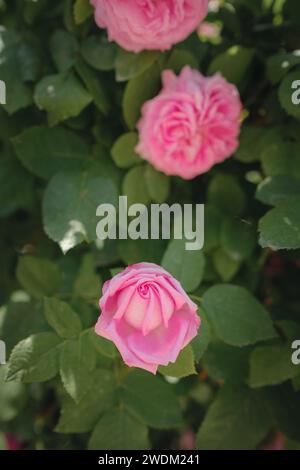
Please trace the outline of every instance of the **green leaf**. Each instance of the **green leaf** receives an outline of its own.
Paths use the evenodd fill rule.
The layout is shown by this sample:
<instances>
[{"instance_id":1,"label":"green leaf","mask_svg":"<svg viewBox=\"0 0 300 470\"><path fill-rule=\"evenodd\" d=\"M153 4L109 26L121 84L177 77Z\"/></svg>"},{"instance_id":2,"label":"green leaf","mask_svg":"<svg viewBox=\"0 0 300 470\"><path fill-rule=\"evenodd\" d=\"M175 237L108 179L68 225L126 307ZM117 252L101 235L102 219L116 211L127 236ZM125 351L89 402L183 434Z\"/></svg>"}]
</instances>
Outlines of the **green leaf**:
<instances>
[{"instance_id":1,"label":"green leaf","mask_svg":"<svg viewBox=\"0 0 300 470\"><path fill-rule=\"evenodd\" d=\"M193 292L200 284L203 278L205 265L205 258L201 250L191 251L187 251L185 247L186 240L174 240L169 243L168 248L163 257L162 266L176 278L187 292Z\"/></svg>"},{"instance_id":2,"label":"green leaf","mask_svg":"<svg viewBox=\"0 0 300 470\"><path fill-rule=\"evenodd\" d=\"M254 52L253 49L249 49L239 46L232 46L226 51L216 56L211 63L209 67L209 75L219 72L229 81L236 84L239 84L245 76L254 56Z\"/></svg>"},{"instance_id":3,"label":"green leaf","mask_svg":"<svg viewBox=\"0 0 300 470\"><path fill-rule=\"evenodd\" d=\"M267 76L271 83L275 84L281 81L288 72L295 66L300 64L300 55L298 50L287 53L279 53L272 56L268 58L267 63Z\"/></svg>"},{"instance_id":4,"label":"green leaf","mask_svg":"<svg viewBox=\"0 0 300 470\"><path fill-rule=\"evenodd\" d=\"M293 387L296 392L300 392L300 375L296 375L298 376L294 377L292 381Z\"/></svg>"},{"instance_id":5,"label":"green leaf","mask_svg":"<svg viewBox=\"0 0 300 470\"><path fill-rule=\"evenodd\" d=\"M95 357L92 350L92 356L90 356L91 352L86 349L88 348L92 348L92 344L89 342L89 338L84 336L74 340L70 340L64 343L61 349L60 358L60 367L59 365L61 380L66 390L73 399L74 399L78 404L92 386L93 382L93 373L91 372L95 365Z\"/></svg>"},{"instance_id":6,"label":"green leaf","mask_svg":"<svg viewBox=\"0 0 300 470\"><path fill-rule=\"evenodd\" d=\"M120 169L119 170L116 166L111 160L108 149L101 148L101 143L93 148L93 157L94 161L93 166L93 173L109 180L118 188L120 187L122 179L123 173Z\"/></svg>"},{"instance_id":7,"label":"green leaf","mask_svg":"<svg viewBox=\"0 0 300 470\"><path fill-rule=\"evenodd\" d=\"M241 261L233 259L228 253L221 248L214 251L212 259L213 259L213 265L215 270L219 275L224 282L229 282L235 277L239 270L241 266Z\"/></svg>"},{"instance_id":8,"label":"green leaf","mask_svg":"<svg viewBox=\"0 0 300 470\"><path fill-rule=\"evenodd\" d=\"M154 64L143 73L131 79L127 84L123 98L123 111L125 122L132 131L136 126L136 124L140 116L142 106L144 102L156 96L159 91L160 85L161 68L158 64Z\"/></svg>"},{"instance_id":9,"label":"green leaf","mask_svg":"<svg viewBox=\"0 0 300 470\"><path fill-rule=\"evenodd\" d=\"M147 189L146 180L146 165L138 165L129 170L125 176L123 181L122 188L123 195L127 196L128 200L128 206L132 205L137 203L147 205L151 200L150 194Z\"/></svg>"},{"instance_id":10,"label":"green leaf","mask_svg":"<svg viewBox=\"0 0 300 470\"><path fill-rule=\"evenodd\" d=\"M158 377L153 376L143 371L134 371L127 376L123 384L122 398L125 406L131 412L139 419L148 426L159 429L164 429L173 428L181 425L182 420L180 407L176 397L168 384Z\"/></svg>"},{"instance_id":11,"label":"green leaf","mask_svg":"<svg viewBox=\"0 0 300 470\"><path fill-rule=\"evenodd\" d=\"M141 162L141 158L135 153L135 148L138 142L138 137L137 133L133 132L129 132L120 136L114 144L111 150L111 154L114 161L116 165L120 168L129 168Z\"/></svg>"},{"instance_id":12,"label":"green leaf","mask_svg":"<svg viewBox=\"0 0 300 470\"><path fill-rule=\"evenodd\" d=\"M67 339L73 338L74 336L78 336L82 329L82 326L80 318L68 304L64 302L54 298L44 298L44 313L48 323L55 331L60 337Z\"/></svg>"},{"instance_id":13,"label":"green leaf","mask_svg":"<svg viewBox=\"0 0 300 470\"><path fill-rule=\"evenodd\" d=\"M161 203L165 202L168 198L170 193L171 185L171 181L170 177L160 172L155 169L150 165L146 165L145 175L146 185L149 194L153 202Z\"/></svg>"},{"instance_id":14,"label":"green leaf","mask_svg":"<svg viewBox=\"0 0 300 470\"><path fill-rule=\"evenodd\" d=\"M260 341L276 337L276 332L267 311L263 307L245 288L227 284L222 285L215 285L206 292L203 297L203 305L209 321L218 337L227 344L235 346L245 346L250 344L254 344Z\"/></svg>"},{"instance_id":15,"label":"green leaf","mask_svg":"<svg viewBox=\"0 0 300 470\"><path fill-rule=\"evenodd\" d=\"M246 201L245 195L241 187L234 176L228 174L218 173L211 181L208 187L208 202L215 206L217 208L223 213L231 215L239 215L243 212L245 207Z\"/></svg>"},{"instance_id":16,"label":"green leaf","mask_svg":"<svg viewBox=\"0 0 300 470\"><path fill-rule=\"evenodd\" d=\"M33 334L36 334L45 331L49 329L42 312L42 302L24 301L15 301L11 300L7 306L2 325L1 335L5 341L7 349L7 353L10 352L13 347L22 340Z\"/></svg>"},{"instance_id":17,"label":"green leaf","mask_svg":"<svg viewBox=\"0 0 300 470\"><path fill-rule=\"evenodd\" d=\"M199 62L196 58L190 51L183 49L173 49L170 56L165 65L165 68L173 70L175 73L179 74L181 71L185 66L189 66L194 69L198 69L199 67Z\"/></svg>"},{"instance_id":18,"label":"green leaf","mask_svg":"<svg viewBox=\"0 0 300 470\"><path fill-rule=\"evenodd\" d=\"M22 75L22 62L20 59L20 53L23 44L24 47L24 42L15 32L8 30L6 30L3 26L0 31L0 41L1 45L0 54L0 76L6 85L6 104L2 105L10 115L21 109L28 107L32 102L32 94L28 85L24 83L24 77Z\"/></svg>"},{"instance_id":19,"label":"green leaf","mask_svg":"<svg viewBox=\"0 0 300 470\"><path fill-rule=\"evenodd\" d=\"M206 318L203 314L203 312L200 308L199 313L201 320L201 325L197 335L192 341L191 344L196 362L200 360L207 349L209 345L211 337L211 330L208 322Z\"/></svg>"},{"instance_id":20,"label":"green leaf","mask_svg":"<svg viewBox=\"0 0 300 470\"><path fill-rule=\"evenodd\" d=\"M222 226L221 233L221 244L224 251L229 255L232 260L237 261L242 261L250 257L254 250L256 243L256 233L254 228L252 224L240 219L226 218Z\"/></svg>"},{"instance_id":21,"label":"green leaf","mask_svg":"<svg viewBox=\"0 0 300 470\"><path fill-rule=\"evenodd\" d=\"M166 244L165 240L140 240L133 240L130 239L126 240L118 240L118 251L122 260L128 265L133 264L140 262L150 262L160 264L165 250L166 248Z\"/></svg>"},{"instance_id":22,"label":"green leaf","mask_svg":"<svg viewBox=\"0 0 300 470\"><path fill-rule=\"evenodd\" d=\"M24 4L22 9L25 21L30 25L34 24L34 23L40 15L43 10L46 6L46 4L47 0L27 0Z\"/></svg>"},{"instance_id":23,"label":"green leaf","mask_svg":"<svg viewBox=\"0 0 300 470\"><path fill-rule=\"evenodd\" d=\"M249 126L243 126L239 140L239 146L235 154L235 158L245 164L251 163L260 159L261 153L265 146L266 134L266 130L262 128L247 125Z\"/></svg>"},{"instance_id":24,"label":"green leaf","mask_svg":"<svg viewBox=\"0 0 300 470\"><path fill-rule=\"evenodd\" d=\"M16 418L18 414L24 405L25 399L26 398L24 385L18 382L5 382L5 377L7 373L7 366L1 365L0 368L0 419L1 423L8 422Z\"/></svg>"},{"instance_id":25,"label":"green leaf","mask_svg":"<svg viewBox=\"0 0 300 470\"><path fill-rule=\"evenodd\" d=\"M141 74L150 68L157 59L160 53L157 51L143 51L138 54L120 49L119 49L117 54L115 63L116 73L116 80L120 82L128 80Z\"/></svg>"},{"instance_id":26,"label":"green leaf","mask_svg":"<svg viewBox=\"0 0 300 470\"><path fill-rule=\"evenodd\" d=\"M87 64L99 71L108 71L113 70L115 66L115 62L118 49L116 44L109 42L105 37L101 36L89 36L82 42L81 49L81 54Z\"/></svg>"},{"instance_id":27,"label":"green leaf","mask_svg":"<svg viewBox=\"0 0 300 470\"><path fill-rule=\"evenodd\" d=\"M125 410L116 409L105 413L96 426L91 436L88 446L89 450L144 450L149 448L148 434L148 430L146 426L135 419Z\"/></svg>"},{"instance_id":28,"label":"green leaf","mask_svg":"<svg viewBox=\"0 0 300 470\"><path fill-rule=\"evenodd\" d=\"M78 59L76 65L76 69L78 73L86 87L93 99L98 109L104 114L108 114L110 107L110 100L106 90L103 83L98 74L97 74L82 60Z\"/></svg>"},{"instance_id":29,"label":"green leaf","mask_svg":"<svg viewBox=\"0 0 300 470\"><path fill-rule=\"evenodd\" d=\"M75 0L74 9L74 16L75 22L76 24L80 24L87 20L93 13L93 8L89 0Z\"/></svg>"},{"instance_id":30,"label":"green leaf","mask_svg":"<svg viewBox=\"0 0 300 470\"><path fill-rule=\"evenodd\" d=\"M40 298L44 296L50 296L58 292L60 281L60 272L57 266L49 260L38 258L31 256L23 256L19 258L16 275L19 282L24 289L32 296L36 298Z\"/></svg>"},{"instance_id":31,"label":"green leaf","mask_svg":"<svg viewBox=\"0 0 300 470\"><path fill-rule=\"evenodd\" d=\"M299 374L299 368L292 363L292 351L290 345L282 344L277 344L275 345L267 345L256 348L251 355L250 360L250 366L249 385L254 388L270 385L277 385L295 377Z\"/></svg>"},{"instance_id":32,"label":"green leaf","mask_svg":"<svg viewBox=\"0 0 300 470\"><path fill-rule=\"evenodd\" d=\"M300 182L297 180L287 176L275 176L273 177L268 177L258 186L256 194L256 198L262 202L269 205L275 206L283 202L288 198L294 196L300 196Z\"/></svg>"},{"instance_id":33,"label":"green leaf","mask_svg":"<svg viewBox=\"0 0 300 470\"><path fill-rule=\"evenodd\" d=\"M249 450L254 449L264 438L273 425L261 395L258 392L252 391L243 386L235 386L233 387L228 385L222 387L204 419L197 436L197 448L203 450Z\"/></svg>"},{"instance_id":34,"label":"green leaf","mask_svg":"<svg viewBox=\"0 0 300 470\"><path fill-rule=\"evenodd\" d=\"M114 358L118 356L118 352L114 344L110 341L98 335L93 331L92 330L91 336L91 340L96 350L97 351L105 357Z\"/></svg>"},{"instance_id":35,"label":"green leaf","mask_svg":"<svg viewBox=\"0 0 300 470\"><path fill-rule=\"evenodd\" d=\"M193 350L190 346L186 346L179 355L175 363L167 366L159 366L159 372L166 376L181 378L182 377L186 377L191 375L196 374L195 363L195 359L194 355Z\"/></svg>"},{"instance_id":36,"label":"green leaf","mask_svg":"<svg viewBox=\"0 0 300 470\"><path fill-rule=\"evenodd\" d=\"M114 406L115 402L115 391L116 385L114 379L113 373L107 370L97 369L91 375L93 379L93 384L79 403L75 403L69 395L65 395L63 399L60 419L55 429L58 433L84 433L92 430L95 425L104 411Z\"/></svg>"},{"instance_id":37,"label":"green leaf","mask_svg":"<svg viewBox=\"0 0 300 470\"><path fill-rule=\"evenodd\" d=\"M93 302L97 303L101 290L102 282L101 278L96 272L95 261L92 254L86 254L83 258L79 271L74 284L74 296L82 298L89 302Z\"/></svg>"},{"instance_id":38,"label":"green leaf","mask_svg":"<svg viewBox=\"0 0 300 470\"><path fill-rule=\"evenodd\" d=\"M300 120L300 106L293 103L292 97L296 90L292 86L295 81L299 81L300 68L297 68L296 70L288 74L283 80L279 89L279 99L282 106L288 115L292 116L299 120Z\"/></svg>"},{"instance_id":39,"label":"green leaf","mask_svg":"<svg viewBox=\"0 0 300 470\"><path fill-rule=\"evenodd\" d=\"M7 381L20 380L26 383L48 381L57 375L58 371L59 346L61 345L61 340L56 334L44 332L31 336L17 344L17 345L13 350L10 357L6 379Z\"/></svg>"},{"instance_id":40,"label":"green leaf","mask_svg":"<svg viewBox=\"0 0 300 470\"><path fill-rule=\"evenodd\" d=\"M288 438L300 442L300 393L296 393L289 382L285 383L285 384L265 389L265 396L268 401L270 410L274 417L278 429Z\"/></svg>"},{"instance_id":41,"label":"green leaf","mask_svg":"<svg viewBox=\"0 0 300 470\"><path fill-rule=\"evenodd\" d=\"M284 14L290 21L298 26L300 25L299 14L300 16L300 6L298 1L296 0L288 0L282 5L282 10Z\"/></svg>"},{"instance_id":42,"label":"green leaf","mask_svg":"<svg viewBox=\"0 0 300 470\"><path fill-rule=\"evenodd\" d=\"M60 74L44 77L37 85L35 91L34 98L36 105L39 109L47 111L49 124L51 127L69 118L78 116L84 108L90 104L92 100L91 96L72 72L65 72Z\"/></svg>"},{"instance_id":43,"label":"green leaf","mask_svg":"<svg viewBox=\"0 0 300 470\"><path fill-rule=\"evenodd\" d=\"M0 217L7 217L19 209L27 209L31 206L33 197L33 182L31 176L25 170L14 155L9 152L1 152L0 161L0 198L1 202L0 211Z\"/></svg>"},{"instance_id":44,"label":"green leaf","mask_svg":"<svg viewBox=\"0 0 300 470\"><path fill-rule=\"evenodd\" d=\"M204 251L209 252L213 249L218 247L220 243L220 238L221 226L222 218L220 213L213 205L206 204L205 208L204 241Z\"/></svg>"},{"instance_id":45,"label":"green leaf","mask_svg":"<svg viewBox=\"0 0 300 470\"><path fill-rule=\"evenodd\" d=\"M263 169L267 176L278 176L287 175L293 178L300 179L300 147L299 143L286 141L274 136L273 141L268 144L262 153L261 157Z\"/></svg>"},{"instance_id":46,"label":"green leaf","mask_svg":"<svg viewBox=\"0 0 300 470\"><path fill-rule=\"evenodd\" d=\"M92 241L96 239L96 226L98 221L96 215L96 209L100 204L105 203L117 204L117 192L110 180L99 177L92 167L83 172L62 172L55 175L51 180L45 192L43 203L43 214L44 228L48 236L59 244L64 253L84 241Z\"/></svg>"},{"instance_id":47,"label":"green leaf","mask_svg":"<svg viewBox=\"0 0 300 470\"><path fill-rule=\"evenodd\" d=\"M223 381L233 384L245 383L248 377L249 365L249 357L252 347L243 347L243 348L231 346L219 341L215 341L210 343L210 344L202 359L202 364L204 368L208 373L210 378L211 378L218 382Z\"/></svg>"},{"instance_id":48,"label":"green leaf","mask_svg":"<svg viewBox=\"0 0 300 470\"><path fill-rule=\"evenodd\" d=\"M269 247L274 250L287 249L296 249L300 248L300 214L299 210L300 204L300 197L290 197L269 212L260 220L259 225L260 238L259 242L262 247Z\"/></svg>"},{"instance_id":49,"label":"green leaf","mask_svg":"<svg viewBox=\"0 0 300 470\"><path fill-rule=\"evenodd\" d=\"M34 174L47 180L59 171L74 170L83 168L89 155L89 147L78 135L68 130L61 128L50 128L43 126L35 126L27 129L12 140L18 157L26 168Z\"/></svg>"},{"instance_id":50,"label":"green leaf","mask_svg":"<svg viewBox=\"0 0 300 470\"><path fill-rule=\"evenodd\" d=\"M76 60L76 56L78 52L78 43L76 38L71 34L65 31L61 30L56 30L53 34L50 39L50 50L54 62L56 67L59 72L65 72L72 68Z\"/></svg>"}]
</instances>

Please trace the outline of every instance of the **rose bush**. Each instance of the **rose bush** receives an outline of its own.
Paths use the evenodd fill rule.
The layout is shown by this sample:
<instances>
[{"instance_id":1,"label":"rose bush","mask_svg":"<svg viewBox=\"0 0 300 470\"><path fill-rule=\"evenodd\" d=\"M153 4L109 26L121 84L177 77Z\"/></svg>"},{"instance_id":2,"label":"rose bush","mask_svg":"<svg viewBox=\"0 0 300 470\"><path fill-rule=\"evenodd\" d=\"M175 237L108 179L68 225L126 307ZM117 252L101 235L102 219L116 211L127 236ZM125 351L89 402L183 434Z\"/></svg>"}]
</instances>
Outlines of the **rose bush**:
<instances>
[{"instance_id":1,"label":"rose bush","mask_svg":"<svg viewBox=\"0 0 300 470\"><path fill-rule=\"evenodd\" d=\"M299 47L299 2L295 0L270 1L260 0L163 1L71 0L0 0L0 79L6 84L6 104L0 104L0 339L2 364L5 341L7 363L0 366L0 448L47 449L260 449L272 447L300 449L300 371L293 342L300 339L299 294L300 214L299 105L292 98L300 78ZM203 251L186 251L186 240L177 240L171 226L171 240L97 240L96 230L99 220L96 211L100 203L118 205L118 196L127 196L129 204L205 204L205 241Z\"/></svg>"}]
</instances>

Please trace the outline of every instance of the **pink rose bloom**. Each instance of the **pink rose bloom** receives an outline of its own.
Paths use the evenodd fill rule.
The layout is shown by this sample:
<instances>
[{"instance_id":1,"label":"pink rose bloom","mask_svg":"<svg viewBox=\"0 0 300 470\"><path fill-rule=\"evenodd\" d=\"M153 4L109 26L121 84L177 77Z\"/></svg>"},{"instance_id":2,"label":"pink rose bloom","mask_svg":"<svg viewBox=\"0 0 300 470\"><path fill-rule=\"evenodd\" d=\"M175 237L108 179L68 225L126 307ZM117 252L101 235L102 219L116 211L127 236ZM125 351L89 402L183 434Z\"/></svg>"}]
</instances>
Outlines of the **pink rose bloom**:
<instances>
[{"instance_id":1,"label":"pink rose bloom","mask_svg":"<svg viewBox=\"0 0 300 470\"><path fill-rule=\"evenodd\" d=\"M214 165L221 162L233 154L238 146L238 137L240 130L240 120L242 107L239 95L235 86L229 83L219 74L206 78L201 73L186 66L178 77L170 70L164 71L162 76L163 84L162 90L158 96L144 104L142 111L142 116L138 124L139 134L139 143L136 149L140 156L147 160L157 169L168 175L178 175L185 179L191 179L210 170Z\"/></svg>"},{"instance_id":2,"label":"pink rose bloom","mask_svg":"<svg viewBox=\"0 0 300 470\"><path fill-rule=\"evenodd\" d=\"M95 19L99 27L108 29L109 39L116 42L125 49L136 52L146 49L150 49L165 50L171 48L175 44L187 38L197 27L202 19L206 16L208 9L208 0L90 0L91 4L95 7Z\"/></svg>"},{"instance_id":3,"label":"pink rose bloom","mask_svg":"<svg viewBox=\"0 0 300 470\"><path fill-rule=\"evenodd\" d=\"M100 301L101 314L95 328L97 334L114 342L120 352L125 363L130 366L144 369L155 374L159 365L167 365L171 362L175 362L181 350L196 336L200 324L200 320L197 314L197 306L192 302L179 283L169 273L159 266L151 263L141 263L130 266L103 285L103 295Z\"/></svg>"}]
</instances>

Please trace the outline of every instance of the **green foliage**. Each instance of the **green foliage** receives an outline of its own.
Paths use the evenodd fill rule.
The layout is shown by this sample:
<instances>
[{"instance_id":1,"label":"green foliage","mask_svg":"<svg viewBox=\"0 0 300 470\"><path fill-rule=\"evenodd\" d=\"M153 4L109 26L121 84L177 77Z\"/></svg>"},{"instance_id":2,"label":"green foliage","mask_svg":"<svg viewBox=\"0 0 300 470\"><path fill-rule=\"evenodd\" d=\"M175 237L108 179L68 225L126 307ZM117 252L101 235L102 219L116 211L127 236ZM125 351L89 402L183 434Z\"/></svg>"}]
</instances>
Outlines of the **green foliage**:
<instances>
[{"instance_id":1,"label":"green foliage","mask_svg":"<svg viewBox=\"0 0 300 470\"><path fill-rule=\"evenodd\" d=\"M291 197L293 198L286 199L265 215L260 221L259 227L260 235L260 243L262 247L270 247L275 250L286 249L296 249L300 248L300 222L299 213L300 197Z\"/></svg>"},{"instance_id":2,"label":"green foliage","mask_svg":"<svg viewBox=\"0 0 300 470\"><path fill-rule=\"evenodd\" d=\"M108 448L112 450L117 450L121 449L125 450L129 450L133 447L137 450L149 449L148 435L148 431L146 426L134 418L125 410L112 410L109 412L105 413L96 426L89 441L89 450L105 450Z\"/></svg>"},{"instance_id":3,"label":"green foliage","mask_svg":"<svg viewBox=\"0 0 300 470\"><path fill-rule=\"evenodd\" d=\"M237 84L237 85L241 82L245 75L253 57L253 50L244 48L239 46L232 46L227 50L214 58L210 65L209 69L209 73L213 74L217 72L221 72L224 77L231 82Z\"/></svg>"},{"instance_id":4,"label":"green foliage","mask_svg":"<svg viewBox=\"0 0 300 470\"><path fill-rule=\"evenodd\" d=\"M43 126L29 128L15 138L13 142L16 154L24 166L33 174L42 178L49 179L59 171L83 169L89 154L89 146L78 135L64 128L50 128Z\"/></svg>"},{"instance_id":5,"label":"green foliage","mask_svg":"<svg viewBox=\"0 0 300 470\"><path fill-rule=\"evenodd\" d=\"M256 343L263 340L267 340L277 335L268 314L263 307L247 290L242 287L224 284L222 285L216 285L210 288L205 294L203 298L203 305L207 314L207 317L211 324L217 336L226 343L235 346L244 346Z\"/></svg>"},{"instance_id":6,"label":"green foliage","mask_svg":"<svg viewBox=\"0 0 300 470\"><path fill-rule=\"evenodd\" d=\"M129 168L134 165L140 163L140 159L135 152L135 148L138 142L138 137L137 133L133 132L129 132L120 136L113 146L111 151L112 157L117 166L121 168Z\"/></svg>"},{"instance_id":7,"label":"green foliage","mask_svg":"<svg viewBox=\"0 0 300 470\"><path fill-rule=\"evenodd\" d=\"M44 303L44 308L45 316L49 325L55 330L57 334L63 338L69 339L74 337L78 335L82 329L81 321L80 318L72 309L67 303L59 301L58 299L52 298L45 298Z\"/></svg>"},{"instance_id":8,"label":"green foliage","mask_svg":"<svg viewBox=\"0 0 300 470\"><path fill-rule=\"evenodd\" d=\"M92 101L92 98L88 91L84 88L76 76L71 72L64 72L59 74L48 76L44 78L37 84L34 97L36 105L40 110L45 110L48 114L48 121L50 126L54 126L60 122L72 117L78 116L83 109Z\"/></svg>"},{"instance_id":9,"label":"green foliage","mask_svg":"<svg viewBox=\"0 0 300 470\"><path fill-rule=\"evenodd\" d=\"M55 377L58 371L58 361L59 345L61 344L61 340L53 333L41 333L31 336L17 344L11 353L9 365L6 377L8 381L19 379L25 382L43 382Z\"/></svg>"},{"instance_id":10,"label":"green foliage","mask_svg":"<svg viewBox=\"0 0 300 470\"><path fill-rule=\"evenodd\" d=\"M60 283L60 273L57 265L48 260L29 256L25 256L20 259L17 267L16 276L21 286L32 296L36 298L40 298L44 296L54 294L58 291Z\"/></svg>"},{"instance_id":11,"label":"green foliage","mask_svg":"<svg viewBox=\"0 0 300 470\"><path fill-rule=\"evenodd\" d=\"M275 345L261 346L254 350L250 358L250 370L249 383L251 387L255 388L270 385L276 385L293 378L298 375L298 367L291 362L290 359L291 353L289 344L277 344Z\"/></svg>"},{"instance_id":12,"label":"green foliage","mask_svg":"<svg viewBox=\"0 0 300 470\"><path fill-rule=\"evenodd\" d=\"M187 292L194 292L199 285L202 279L205 265L205 259L201 251L186 251L185 247L186 243L186 240L172 240L170 243L164 255L162 263L163 267L175 277L182 285Z\"/></svg>"},{"instance_id":13,"label":"green foliage","mask_svg":"<svg viewBox=\"0 0 300 470\"><path fill-rule=\"evenodd\" d=\"M191 375L196 374L195 365L195 359L192 347L188 345L180 354L177 359L175 363L167 366L160 366L159 370L162 374L167 376L179 378L184 377Z\"/></svg>"},{"instance_id":14,"label":"green foliage","mask_svg":"<svg viewBox=\"0 0 300 470\"><path fill-rule=\"evenodd\" d=\"M182 423L182 417L179 402L171 388L162 380L144 372L137 371L129 374L123 384L122 393L124 404L136 417L149 426L158 429L166 429L180 426Z\"/></svg>"},{"instance_id":15,"label":"green foliage","mask_svg":"<svg viewBox=\"0 0 300 470\"><path fill-rule=\"evenodd\" d=\"M26 449L164 449L178 449L185 430L197 433L197 449L258 449L276 432L283 433L287 447L300 448L300 368L292 363L292 341L300 339L299 292L300 207L300 105L293 103L294 83L300 79L299 32L299 0L227 0L220 3L219 11L210 12L208 19L221 27L220 39L201 41L196 33L169 51L128 52L109 40L105 31L96 27L90 0L0 0L0 79L6 82L6 105L0 105L0 340L6 343L7 365L0 365L0 448L5 446L4 433L11 432L22 440ZM144 103L161 91L161 72L168 69L178 74L186 64L206 75L220 72L238 87L244 105L238 149L231 158L190 182L165 175L140 158L135 149L139 140L137 125ZM156 375L126 366L114 344L93 332L99 313L98 304L103 283L125 267L138 262L155 262L171 272L197 305L202 324L197 336L184 348L174 364L159 367ZM130 203L205 204L205 243L202 251L185 251L185 240L111 240L103 243L96 239L97 208L101 203L117 204L120 195L127 195Z\"/></svg>"},{"instance_id":16,"label":"green foliage","mask_svg":"<svg viewBox=\"0 0 300 470\"><path fill-rule=\"evenodd\" d=\"M44 225L46 233L50 238L59 243L62 250L66 252L83 241L91 241L96 239L96 229L97 219L95 209L102 203L116 203L116 190L112 182L97 175L97 169L91 166L86 171L79 171L59 172L52 178L46 190L43 205Z\"/></svg>"},{"instance_id":17,"label":"green foliage","mask_svg":"<svg viewBox=\"0 0 300 470\"><path fill-rule=\"evenodd\" d=\"M271 428L272 424L271 418L260 395L256 392L251 391L243 386L225 386L219 392L215 400L211 406L199 431L197 438L199 448L203 450L210 450L214 449L227 450L245 450L254 448L261 440Z\"/></svg>"}]
</instances>

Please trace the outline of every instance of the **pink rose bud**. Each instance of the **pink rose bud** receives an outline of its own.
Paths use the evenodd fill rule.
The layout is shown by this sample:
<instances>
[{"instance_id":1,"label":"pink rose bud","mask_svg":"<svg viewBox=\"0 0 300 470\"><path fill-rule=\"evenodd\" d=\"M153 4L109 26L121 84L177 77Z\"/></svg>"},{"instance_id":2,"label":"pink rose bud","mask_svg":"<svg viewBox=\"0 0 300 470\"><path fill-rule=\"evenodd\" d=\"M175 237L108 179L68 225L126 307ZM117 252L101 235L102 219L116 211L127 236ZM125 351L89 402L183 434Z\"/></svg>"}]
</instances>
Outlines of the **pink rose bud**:
<instances>
[{"instance_id":1,"label":"pink rose bud","mask_svg":"<svg viewBox=\"0 0 300 470\"><path fill-rule=\"evenodd\" d=\"M162 90L158 96L144 104L142 111L142 116L138 124L139 134L139 143L136 149L140 156L147 160L157 169L168 175L176 175L186 179L191 179L210 170L214 165L221 162L232 155L238 146L238 140L242 107L237 87L227 82L220 74L205 78L201 73L186 66L178 77L170 70L164 71L162 76L163 84Z\"/></svg>"},{"instance_id":2,"label":"pink rose bud","mask_svg":"<svg viewBox=\"0 0 300 470\"><path fill-rule=\"evenodd\" d=\"M17 450L21 450L23 449L23 445L16 437L16 436L10 433L7 433L3 436L5 437L6 445L7 450L13 450L13 451Z\"/></svg>"},{"instance_id":3,"label":"pink rose bud","mask_svg":"<svg viewBox=\"0 0 300 470\"><path fill-rule=\"evenodd\" d=\"M101 314L95 328L97 334L113 342L119 350L124 361L128 366L141 368L156 374L159 365L167 365L175 362L181 350L195 337L200 326L200 319L197 314L197 306L192 302L179 283L169 273L159 266L151 263L141 263L130 266L103 285L103 295L100 301Z\"/></svg>"},{"instance_id":4,"label":"pink rose bud","mask_svg":"<svg viewBox=\"0 0 300 470\"><path fill-rule=\"evenodd\" d=\"M196 436L193 430L191 429L186 429L181 435L179 441L179 449L188 451L191 450L196 450Z\"/></svg>"},{"instance_id":5,"label":"pink rose bud","mask_svg":"<svg viewBox=\"0 0 300 470\"><path fill-rule=\"evenodd\" d=\"M279 432L274 436L272 441L268 443L263 446L262 450L276 451L280 451L284 450L284 440L285 442L284 436L280 433Z\"/></svg>"},{"instance_id":6,"label":"pink rose bud","mask_svg":"<svg viewBox=\"0 0 300 470\"><path fill-rule=\"evenodd\" d=\"M99 27L108 29L109 39L116 42L122 47L130 51L139 52L145 49L152 49L163 50L170 49L173 45L186 39L192 32L196 30L201 20L207 15L208 9L208 0L90 0L91 4L95 7L95 20Z\"/></svg>"},{"instance_id":7,"label":"pink rose bud","mask_svg":"<svg viewBox=\"0 0 300 470\"><path fill-rule=\"evenodd\" d=\"M220 34L220 27L218 24L209 22L203 22L199 25L198 29L198 33L200 37L212 39L218 38Z\"/></svg>"}]
</instances>

